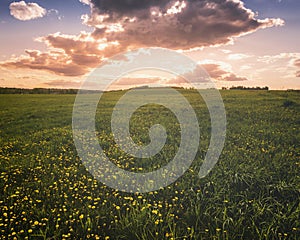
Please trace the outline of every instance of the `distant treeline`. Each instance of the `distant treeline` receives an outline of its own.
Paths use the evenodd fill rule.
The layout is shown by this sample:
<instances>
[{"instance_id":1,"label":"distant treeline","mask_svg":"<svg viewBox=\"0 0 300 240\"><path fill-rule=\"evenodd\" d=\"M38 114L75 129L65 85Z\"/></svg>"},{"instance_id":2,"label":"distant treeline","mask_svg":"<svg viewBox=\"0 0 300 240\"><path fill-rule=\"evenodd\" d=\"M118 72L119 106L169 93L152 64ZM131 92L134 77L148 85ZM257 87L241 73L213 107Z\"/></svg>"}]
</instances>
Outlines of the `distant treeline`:
<instances>
[{"instance_id":1,"label":"distant treeline","mask_svg":"<svg viewBox=\"0 0 300 240\"><path fill-rule=\"evenodd\" d=\"M45 88L36 88L32 89L14 88L1 88L0 86L0 94L77 94L78 90L79 89L63 89ZM95 90L82 90L81 88L81 92L92 93L98 93L101 91Z\"/></svg>"},{"instance_id":2,"label":"distant treeline","mask_svg":"<svg viewBox=\"0 0 300 240\"><path fill-rule=\"evenodd\" d=\"M269 87L265 86L266 87L253 87L237 86L233 86L228 89L232 90L269 90ZM228 88L223 87L222 89L226 89Z\"/></svg>"},{"instance_id":3,"label":"distant treeline","mask_svg":"<svg viewBox=\"0 0 300 240\"><path fill-rule=\"evenodd\" d=\"M43 88L26 89L20 88L0 88L0 94L77 94L78 89L61 89Z\"/></svg>"},{"instance_id":4,"label":"distant treeline","mask_svg":"<svg viewBox=\"0 0 300 240\"><path fill-rule=\"evenodd\" d=\"M32 89L18 88L8 88L0 87L0 94L77 94L78 90L79 89L64 89L44 88L36 88ZM269 90L269 87L265 86L266 87L253 87L237 86L233 86L229 88L225 87L222 87L222 90ZM85 90L86 94L87 93L99 93L99 91L95 90ZM148 86L141 86L134 89L144 89L149 88ZM295 91L299 92L300 90L289 89L286 91ZM173 87L176 89L183 89L185 88L177 87ZM84 90L80 90L83 91L84 91Z\"/></svg>"}]
</instances>

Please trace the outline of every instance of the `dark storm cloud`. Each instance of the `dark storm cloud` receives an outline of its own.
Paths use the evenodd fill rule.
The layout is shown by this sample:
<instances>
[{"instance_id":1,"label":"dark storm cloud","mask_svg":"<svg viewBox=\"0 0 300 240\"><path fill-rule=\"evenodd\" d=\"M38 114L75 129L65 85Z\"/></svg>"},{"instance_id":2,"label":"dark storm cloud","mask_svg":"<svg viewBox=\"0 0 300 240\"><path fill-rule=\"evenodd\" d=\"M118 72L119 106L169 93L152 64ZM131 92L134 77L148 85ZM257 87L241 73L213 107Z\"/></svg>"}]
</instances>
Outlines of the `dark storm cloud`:
<instances>
[{"instance_id":1,"label":"dark storm cloud","mask_svg":"<svg viewBox=\"0 0 300 240\"><path fill-rule=\"evenodd\" d=\"M153 7L165 8L166 6L170 1L168 0L91 0L92 4L102 12L112 12L116 13L120 15L124 15L129 16L134 14L139 11L143 11Z\"/></svg>"}]
</instances>

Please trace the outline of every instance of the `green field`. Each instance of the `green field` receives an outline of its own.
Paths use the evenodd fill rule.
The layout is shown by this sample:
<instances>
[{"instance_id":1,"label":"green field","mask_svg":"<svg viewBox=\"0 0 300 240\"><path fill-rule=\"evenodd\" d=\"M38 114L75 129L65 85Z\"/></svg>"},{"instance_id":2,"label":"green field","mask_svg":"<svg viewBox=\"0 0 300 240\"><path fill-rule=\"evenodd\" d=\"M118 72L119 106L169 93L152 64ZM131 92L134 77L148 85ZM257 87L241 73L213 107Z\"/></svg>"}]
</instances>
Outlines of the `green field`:
<instances>
[{"instance_id":1,"label":"green field","mask_svg":"<svg viewBox=\"0 0 300 240\"><path fill-rule=\"evenodd\" d=\"M130 194L111 189L99 182L87 171L77 155L72 136L72 112L75 95L32 95L0 94L0 239L193 239L300 239L300 150L299 146L300 132L300 93L295 91L247 91L229 90L221 91L227 114L227 132L225 146L219 161L209 175L200 180L197 175L208 147L210 134L210 120L206 106L195 90L181 90L197 113L201 135L199 151L194 162L189 170L173 184L163 189L143 194ZM136 159L121 151L115 143L110 128L110 120L113 107L124 91L105 93L98 107L96 126L100 144L109 158L120 167L137 172L145 172L159 168L172 160L180 143L180 127L171 111L159 105L148 105L139 109L131 119L132 136L135 142L146 145L149 141L148 130L153 124L160 123L166 127L168 135L166 145L159 154L149 159Z\"/></svg>"}]
</instances>

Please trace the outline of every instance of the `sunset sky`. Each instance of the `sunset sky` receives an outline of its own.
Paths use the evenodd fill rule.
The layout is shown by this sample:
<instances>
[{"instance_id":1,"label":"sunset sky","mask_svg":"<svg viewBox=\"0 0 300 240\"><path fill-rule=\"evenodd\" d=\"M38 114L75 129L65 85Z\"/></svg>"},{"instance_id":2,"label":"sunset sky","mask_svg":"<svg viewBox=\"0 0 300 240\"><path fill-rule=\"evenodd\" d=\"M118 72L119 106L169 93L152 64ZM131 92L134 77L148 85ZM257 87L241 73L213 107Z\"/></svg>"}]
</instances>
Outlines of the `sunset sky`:
<instances>
[{"instance_id":1,"label":"sunset sky","mask_svg":"<svg viewBox=\"0 0 300 240\"><path fill-rule=\"evenodd\" d=\"M177 1L163 0L51 0L14 1L0 0L0 86L30 88L38 87L53 88L79 88L85 77L104 60L122 52L142 47L162 47L182 52L204 67L217 86L268 86L272 89L300 89L300 0L182 0ZM133 76L127 77L128 82L143 85L148 79L137 74L133 82Z\"/></svg>"}]
</instances>

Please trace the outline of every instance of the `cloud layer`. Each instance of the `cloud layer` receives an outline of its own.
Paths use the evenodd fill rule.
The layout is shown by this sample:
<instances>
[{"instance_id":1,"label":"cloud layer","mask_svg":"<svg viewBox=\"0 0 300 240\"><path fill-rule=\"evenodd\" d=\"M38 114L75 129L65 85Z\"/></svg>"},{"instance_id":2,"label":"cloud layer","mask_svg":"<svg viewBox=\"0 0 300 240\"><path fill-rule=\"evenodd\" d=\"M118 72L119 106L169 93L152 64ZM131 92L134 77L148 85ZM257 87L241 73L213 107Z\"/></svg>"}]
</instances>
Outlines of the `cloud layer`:
<instances>
[{"instance_id":1,"label":"cloud layer","mask_svg":"<svg viewBox=\"0 0 300 240\"><path fill-rule=\"evenodd\" d=\"M238 0L195 0L185 1L163 0L79 0L91 6L91 14L82 16L84 24L94 27L94 31L90 33L81 33L77 36L55 33L38 39L48 45L49 51L44 53L34 50L26 50L27 55L16 58L1 64L0 66L45 70L62 76L79 76L88 72L107 58L122 51L140 47L162 47L177 50L186 50L203 47L226 44L230 42L235 38L264 28L283 25L283 21L279 19L269 19L257 20L253 12L245 7L242 1ZM47 11L34 3L26 3L22 1L10 4L12 15L21 20L27 20L44 16ZM226 73L216 65L211 64L206 66L211 73L219 80L226 81L241 81L245 79L232 74Z\"/></svg>"},{"instance_id":2,"label":"cloud layer","mask_svg":"<svg viewBox=\"0 0 300 240\"><path fill-rule=\"evenodd\" d=\"M36 3L26 3L25 1L21 1L19 2L15 2L11 3L9 7L10 9L10 14L14 17L19 20L24 21L30 20L43 17L47 14L47 10L43 8Z\"/></svg>"}]
</instances>

